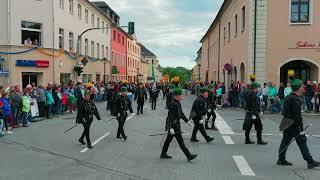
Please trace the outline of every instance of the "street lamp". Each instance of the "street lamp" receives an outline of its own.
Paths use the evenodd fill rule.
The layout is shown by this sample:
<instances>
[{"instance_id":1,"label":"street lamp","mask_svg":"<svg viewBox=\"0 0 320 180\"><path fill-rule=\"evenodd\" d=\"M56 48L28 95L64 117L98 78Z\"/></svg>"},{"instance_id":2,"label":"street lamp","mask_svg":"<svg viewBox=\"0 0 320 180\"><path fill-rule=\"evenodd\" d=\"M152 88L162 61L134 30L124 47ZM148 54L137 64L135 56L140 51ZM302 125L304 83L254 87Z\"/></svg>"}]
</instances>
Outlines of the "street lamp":
<instances>
[{"instance_id":1,"label":"street lamp","mask_svg":"<svg viewBox=\"0 0 320 180\"><path fill-rule=\"evenodd\" d=\"M198 64L198 79L200 82L201 78L201 71L200 73L201 68L201 64Z\"/></svg>"}]
</instances>

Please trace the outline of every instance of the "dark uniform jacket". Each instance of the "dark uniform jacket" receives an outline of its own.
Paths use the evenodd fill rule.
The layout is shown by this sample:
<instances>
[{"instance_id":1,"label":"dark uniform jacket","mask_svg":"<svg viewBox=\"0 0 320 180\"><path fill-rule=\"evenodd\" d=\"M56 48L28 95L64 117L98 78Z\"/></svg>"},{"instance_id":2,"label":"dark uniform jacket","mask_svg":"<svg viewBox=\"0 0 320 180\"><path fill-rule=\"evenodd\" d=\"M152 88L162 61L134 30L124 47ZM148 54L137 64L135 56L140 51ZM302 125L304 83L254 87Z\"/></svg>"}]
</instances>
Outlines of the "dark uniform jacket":
<instances>
[{"instance_id":1,"label":"dark uniform jacket","mask_svg":"<svg viewBox=\"0 0 320 180\"><path fill-rule=\"evenodd\" d=\"M160 91L160 90L156 88L157 89L152 89L151 91L150 98L154 99L154 100L158 98Z\"/></svg>"},{"instance_id":2,"label":"dark uniform jacket","mask_svg":"<svg viewBox=\"0 0 320 180\"><path fill-rule=\"evenodd\" d=\"M137 100L137 103L141 103L143 104L145 99L147 99L147 94L145 89L143 88L138 88L136 91L135 95L134 100Z\"/></svg>"},{"instance_id":3,"label":"dark uniform jacket","mask_svg":"<svg viewBox=\"0 0 320 180\"><path fill-rule=\"evenodd\" d=\"M254 119L252 119L252 116L255 115L257 121L260 120L259 113L261 112L257 96L255 92L251 91L249 91L246 98L246 113L244 122L243 126L243 130L246 130L249 126L252 121L254 121Z\"/></svg>"},{"instance_id":4,"label":"dark uniform jacket","mask_svg":"<svg viewBox=\"0 0 320 180\"><path fill-rule=\"evenodd\" d=\"M172 92L168 92L166 95L166 108L169 108L169 106L171 102L173 99L173 93Z\"/></svg>"},{"instance_id":5,"label":"dark uniform jacket","mask_svg":"<svg viewBox=\"0 0 320 180\"><path fill-rule=\"evenodd\" d=\"M117 112L116 110L117 114L123 115L122 114L129 110L131 114L132 112L133 114L132 104L131 106L131 101L129 100L127 96L123 96L122 95L118 96L115 102L116 104L117 109L116 107Z\"/></svg>"},{"instance_id":6,"label":"dark uniform jacket","mask_svg":"<svg viewBox=\"0 0 320 180\"><path fill-rule=\"evenodd\" d=\"M291 126L289 125L283 125L285 126L300 129L302 132L303 128L303 124L301 112L301 102L299 98L295 93L292 93L286 97L284 103L282 114L284 117L285 118L293 120L293 122Z\"/></svg>"},{"instance_id":7,"label":"dark uniform jacket","mask_svg":"<svg viewBox=\"0 0 320 180\"><path fill-rule=\"evenodd\" d=\"M197 122L201 120L203 119L201 118L207 114L208 106L206 101L204 97L200 96L198 96L196 100L194 101L191 111L189 120L190 119L191 119L195 122Z\"/></svg>"},{"instance_id":8,"label":"dark uniform jacket","mask_svg":"<svg viewBox=\"0 0 320 180\"><path fill-rule=\"evenodd\" d=\"M82 101L78 108L78 112L77 114L76 121L77 123L86 124L91 123L93 120L93 116L97 116L95 117L99 120L101 120L99 113L93 101L91 100L87 101Z\"/></svg>"},{"instance_id":9,"label":"dark uniform jacket","mask_svg":"<svg viewBox=\"0 0 320 180\"><path fill-rule=\"evenodd\" d=\"M181 128L180 119L183 119L187 124L188 120L184 113L183 114L182 108L180 102L174 99L173 99L169 105L168 108L169 109L168 114L166 121L166 131L169 131L171 128L174 129L175 133L181 133Z\"/></svg>"}]
</instances>

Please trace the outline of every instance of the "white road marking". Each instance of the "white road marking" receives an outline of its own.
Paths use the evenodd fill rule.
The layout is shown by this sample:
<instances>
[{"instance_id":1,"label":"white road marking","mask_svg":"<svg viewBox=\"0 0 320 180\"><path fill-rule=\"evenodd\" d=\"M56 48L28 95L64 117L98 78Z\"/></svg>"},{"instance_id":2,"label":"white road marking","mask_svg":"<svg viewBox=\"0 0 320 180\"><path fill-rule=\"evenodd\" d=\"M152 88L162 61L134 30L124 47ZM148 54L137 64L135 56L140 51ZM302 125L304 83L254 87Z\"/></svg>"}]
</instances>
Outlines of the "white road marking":
<instances>
[{"instance_id":1,"label":"white road marking","mask_svg":"<svg viewBox=\"0 0 320 180\"><path fill-rule=\"evenodd\" d=\"M107 133L99 138L94 142L93 141L92 146L94 146L109 135L110 135L110 132L107 132ZM132 117L136 115L135 113L132 113L131 116L130 116L125 120L128 120L132 118ZM85 148L79 152L83 153L89 150L88 148ZM144 107L144 108L148 107L148 105Z\"/></svg>"},{"instance_id":2,"label":"white road marking","mask_svg":"<svg viewBox=\"0 0 320 180\"><path fill-rule=\"evenodd\" d=\"M255 176L254 172L252 170L247 162L243 156L233 156L233 158L236 163L238 168L243 176Z\"/></svg>"},{"instance_id":3,"label":"white road marking","mask_svg":"<svg viewBox=\"0 0 320 180\"><path fill-rule=\"evenodd\" d=\"M234 143L230 136L222 136L226 144L234 144Z\"/></svg>"},{"instance_id":4,"label":"white road marking","mask_svg":"<svg viewBox=\"0 0 320 180\"><path fill-rule=\"evenodd\" d=\"M220 134L224 134L231 135L235 134L235 133L232 129L220 115L216 112L216 122L215 120L216 125L219 130Z\"/></svg>"},{"instance_id":5,"label":"white road marking","mask_svg":"<svg viewBox=\"0 0 320 180\"><path fill-rule=\"evenodd\" d=\"M93 142L92 146L94 146L99 142L105 138L109 135L110 135L110 132L107 132L107 133L99 138L95 141ZM89 150L88 148L85 148L79 152L83 153Z\"/></svg>"}]
</instances>

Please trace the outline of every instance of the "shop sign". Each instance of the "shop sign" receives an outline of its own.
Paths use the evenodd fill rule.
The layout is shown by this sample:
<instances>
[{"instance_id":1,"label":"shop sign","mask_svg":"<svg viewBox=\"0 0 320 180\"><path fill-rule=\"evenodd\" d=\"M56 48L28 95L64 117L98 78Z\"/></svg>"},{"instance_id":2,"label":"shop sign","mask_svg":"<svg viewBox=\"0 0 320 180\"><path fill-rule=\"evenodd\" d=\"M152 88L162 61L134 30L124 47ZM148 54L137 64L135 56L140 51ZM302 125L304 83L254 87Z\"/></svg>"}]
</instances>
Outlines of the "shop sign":
<instances>
[{"instance_id":1,"label":"shop sign","mask_svg":"<svg viewBox=\"0 0 320 180\"><path fill-rule=\"evenodd\" d=\"M303 41L298 41L297 43L296 41L296 47L294 48L289 48L292 49L320 49L320 42Z\"/></svg>"},{"instance_id":2,"label":"shop sign","mask_svg":"<svg viewBox=\"0 0 320 180\"><path fill-rule=\"evenodd\" d=\"M16 62L16 66L27 67L41 67L39 68L49 67L49 61L43 60L17 60Z\"/></svg>"}]
</instances>

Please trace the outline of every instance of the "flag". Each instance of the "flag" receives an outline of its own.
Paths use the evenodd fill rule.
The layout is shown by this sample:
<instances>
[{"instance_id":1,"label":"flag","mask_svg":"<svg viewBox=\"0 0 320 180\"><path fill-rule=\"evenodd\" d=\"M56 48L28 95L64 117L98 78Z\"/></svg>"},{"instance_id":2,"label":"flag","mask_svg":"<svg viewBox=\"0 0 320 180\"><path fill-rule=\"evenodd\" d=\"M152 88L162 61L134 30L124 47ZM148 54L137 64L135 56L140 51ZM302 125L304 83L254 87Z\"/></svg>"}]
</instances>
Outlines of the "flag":
<instances>
[{"instance_id":1,"label":"flag","mask_svg":"<svg viewBox=\"0 0 320 180\"><path fill-rule=\"evenodd\" d=\"M155 81L156 79L155 78L154 65L152 63L152 80Z\"/></svg>"}]
</instances>

